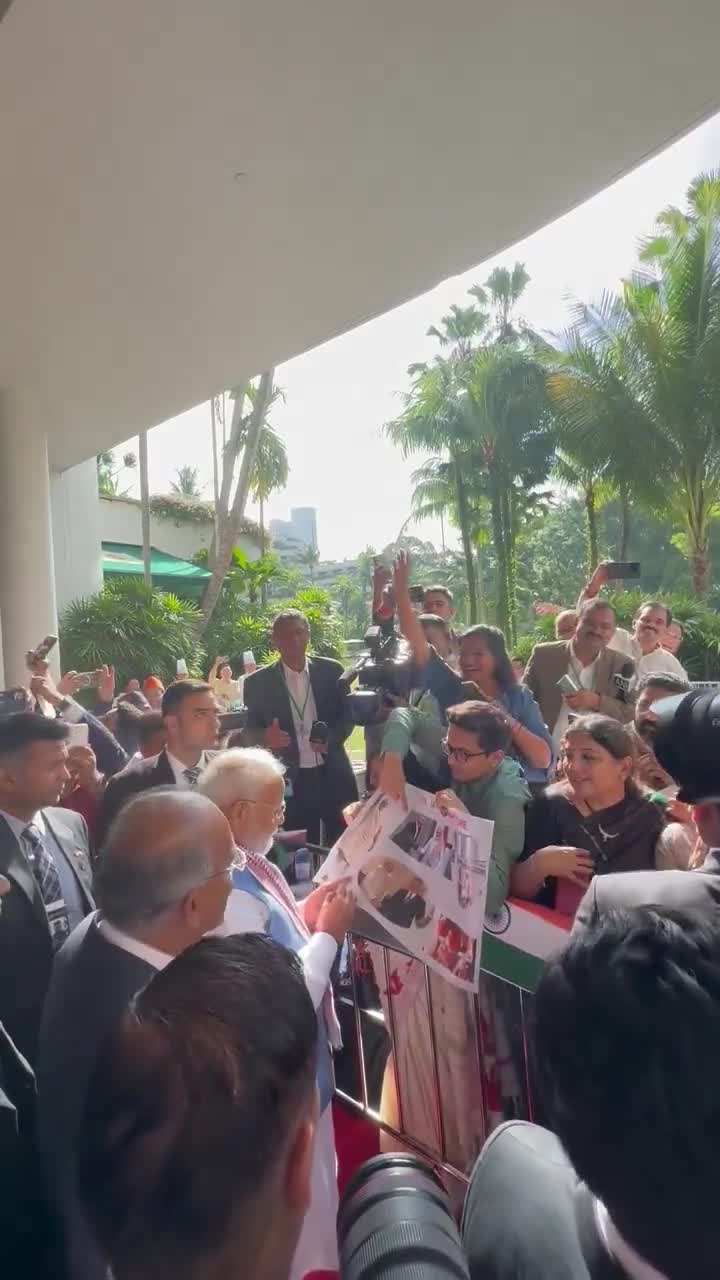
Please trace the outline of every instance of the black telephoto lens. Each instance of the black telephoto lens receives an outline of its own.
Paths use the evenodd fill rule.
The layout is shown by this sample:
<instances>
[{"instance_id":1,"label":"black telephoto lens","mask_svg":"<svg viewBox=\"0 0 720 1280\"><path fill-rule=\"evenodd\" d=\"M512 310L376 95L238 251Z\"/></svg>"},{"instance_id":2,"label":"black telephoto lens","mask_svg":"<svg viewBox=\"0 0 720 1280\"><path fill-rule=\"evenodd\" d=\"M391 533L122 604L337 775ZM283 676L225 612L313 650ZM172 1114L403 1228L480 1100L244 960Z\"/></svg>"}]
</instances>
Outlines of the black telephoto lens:
<instances>
[{"instance_id":1,"label":"black telephoto lens","mask_svg":"<svg viewBox=\"0 0 720 1280\"><path fill-rule=\"evenodd\" d=\"M338 1238L341 1280L435 1280L445 1277L468 1280L469 1274L458 1231L446 1192L431 1170L415 1156L401 1154L389 1154L375 1157L364 1164L349 1182L342 1196L338 1218Z\"/></svg>"}]
</instances>

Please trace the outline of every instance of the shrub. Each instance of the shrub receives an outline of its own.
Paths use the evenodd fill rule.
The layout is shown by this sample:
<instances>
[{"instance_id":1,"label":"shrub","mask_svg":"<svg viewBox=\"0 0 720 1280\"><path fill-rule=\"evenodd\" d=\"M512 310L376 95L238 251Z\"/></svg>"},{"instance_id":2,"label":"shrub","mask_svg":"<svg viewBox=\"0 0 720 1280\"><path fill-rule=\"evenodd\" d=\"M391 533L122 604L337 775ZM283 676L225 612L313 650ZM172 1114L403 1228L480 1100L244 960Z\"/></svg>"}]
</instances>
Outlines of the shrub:
<instances>
[{"instance_id":1,"label":"shrub","mask_svg":"<svg viewBox=\"0 0 720 1280\"><path fill-rule=\"evenodd\" d=\"M205 664L205 653L199 638L201 616L197 607L170 594L147 588L142 582L127 579L114 583L109 583L96 595L72 602L63 613L60 622L60 640L64 670L93 670L105 663L114 666L120 687L130 677L142 678L152 672L167 682L175 678L177 658L185 658L191 674L202 674Z\"/></svg>"}]
</instances>

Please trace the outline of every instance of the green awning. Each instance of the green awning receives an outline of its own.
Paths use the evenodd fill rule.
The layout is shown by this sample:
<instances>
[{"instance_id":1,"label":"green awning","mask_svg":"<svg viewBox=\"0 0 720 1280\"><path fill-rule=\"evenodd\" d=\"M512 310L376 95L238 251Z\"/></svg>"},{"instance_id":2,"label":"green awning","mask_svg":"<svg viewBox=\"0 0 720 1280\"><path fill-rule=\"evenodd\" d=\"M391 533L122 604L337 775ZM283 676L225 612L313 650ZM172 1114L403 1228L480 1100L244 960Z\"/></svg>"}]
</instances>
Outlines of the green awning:
<instances>
[{"instance_id":1,"label":"green awning","mask_svg":"<svg viewBox=\"0 0 720 1280\"><path fill-rule=\"evenodd\" d=\"M210 573L204 568L160 551L151 547L151 573L153 585L159 589L174 593L180 597L196 601L201 598ZM118 577L143 577L144 571L141 546L108 542L102 542L102 566L105 580L112 580Z\"/></svg>"}]
</instances>

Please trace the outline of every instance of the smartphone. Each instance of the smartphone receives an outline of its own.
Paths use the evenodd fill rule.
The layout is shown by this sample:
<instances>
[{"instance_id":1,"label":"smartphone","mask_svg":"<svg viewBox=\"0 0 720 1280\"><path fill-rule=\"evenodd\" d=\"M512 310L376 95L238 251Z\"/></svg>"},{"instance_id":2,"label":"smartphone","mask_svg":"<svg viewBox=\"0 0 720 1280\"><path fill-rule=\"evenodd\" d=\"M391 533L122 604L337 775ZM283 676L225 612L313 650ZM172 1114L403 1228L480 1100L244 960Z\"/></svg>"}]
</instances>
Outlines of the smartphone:
<instances>
[{"instance_id":1,"label":"smartphone","mask_svg":"<svg viewBox=\"0 0 720 1280\"><path fill-rule=\"evenodd\" d=\"M33 662L45 660L50 652L58 642L58 637L51 634L47 634L34 650L29 651L27 655L27 663L29 667L32 667Z\"/></svg>"},{"instance_id":2,"label":"smartphone","mask_svg":"<svg viewBox=\"0 0 720 1280\"><path fill-rule=\"evenodd\" d=\"M579 688L577 685L569 675L565 674L557 681L557 686L563 694L573 694L579 692Z\"/></svg>"},{"instance_id":3,"label":"smartphone","mask_svg":"<svg viewBox=\"0 0 720 1280\"><path fill-rule=\"evenodd\" d=\"M636 561L630 562L617 562L609 561L605 566L607 580L639 579L641 575L641 563Z\"/></svg>"},{"instance_id":4,"label":"smartphone","mask_svg":"<svg viewBox=\"0 0 720 1280\"><path fill-rule=\"evenodd\" d=\"M411 602L415 605L420 605L424 604L425 588L419 585L411 586L410 585L409 592Z\"/></svg>"},{"instance_id":5,"label":"smartphone","mask_svg":"<svg viewBox=\"0 0 720 1280\"><path fill-rule=\"evenodd\" d=\"M176 675L179 677L188 677L188 670L186 661L183 657L177 660L176 667Z\"/></svg>"},{"instance_id":6,"label":"smartphone","mask_svg":"<svg viewBox=\"0 0 720 1280\"><path fill-rule=\"evenodd\" d=\"M100 677L97 672L81 672L77 674L78 688L90 688L97 685Z\"/></svg>"},{"instance_id":7,"label":"smartphone","mask_svg":"<svg viewBox=\"0 0 720 1280\"><path fill-rule=\"evenodd\" d=\"M85 746L89 746L89 731L87 723L72 724L68 724L68 736L67 741L69 747Z\"/></svg>"}]
</instances>

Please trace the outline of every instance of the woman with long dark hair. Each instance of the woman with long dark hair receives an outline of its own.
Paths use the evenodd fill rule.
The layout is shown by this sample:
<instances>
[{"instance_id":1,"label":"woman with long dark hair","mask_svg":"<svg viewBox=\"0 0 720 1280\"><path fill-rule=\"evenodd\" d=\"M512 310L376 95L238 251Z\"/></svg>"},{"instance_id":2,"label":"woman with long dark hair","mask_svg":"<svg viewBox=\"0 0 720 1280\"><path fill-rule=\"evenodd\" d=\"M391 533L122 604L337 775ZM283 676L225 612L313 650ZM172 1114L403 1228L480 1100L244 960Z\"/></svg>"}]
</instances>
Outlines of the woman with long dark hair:
<instances>
[{"instance_id":1,"label":"woman with long dark hair","mask_svg":"<svg viewBox=\"0 0 720 1280\"><path fill-rule=\"evenodd\" d=\"M634 779L635 745L630 730L619 722L600 714L579 717L569 725L562 742L563 780L549 787L543 795L533 799L527 814L525 852L512 871L511 892L517 896L539 900L554 906L558 880L569 881L581 891L595 874L654 869L665 822L662 813Z\"/></svg>"},{"instance_id":2,"label":"woman with long dark hair","mask_svg":"<svg viewBox=\"0 0 720 1280\"><path fill-rule=\"evenodd\" d=\"M479 624L465 631L460 640L460 666L463 680L474 683L484 698L501 706L510 719L512 728L512 753L523 766L527 780L531 784L546 783L552 759L552 740L533 694L524 684L519 683L507 650L504 633L494 626Z\"/></svg>"}]
</instances>

